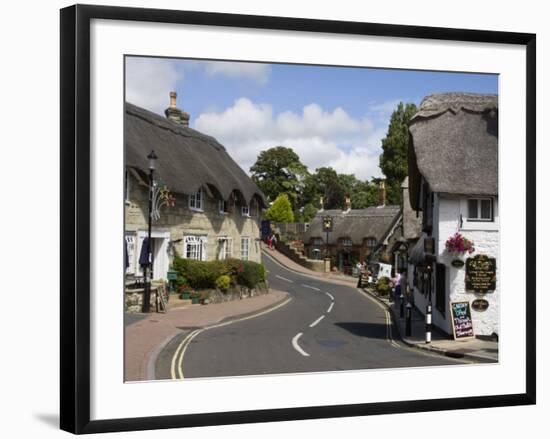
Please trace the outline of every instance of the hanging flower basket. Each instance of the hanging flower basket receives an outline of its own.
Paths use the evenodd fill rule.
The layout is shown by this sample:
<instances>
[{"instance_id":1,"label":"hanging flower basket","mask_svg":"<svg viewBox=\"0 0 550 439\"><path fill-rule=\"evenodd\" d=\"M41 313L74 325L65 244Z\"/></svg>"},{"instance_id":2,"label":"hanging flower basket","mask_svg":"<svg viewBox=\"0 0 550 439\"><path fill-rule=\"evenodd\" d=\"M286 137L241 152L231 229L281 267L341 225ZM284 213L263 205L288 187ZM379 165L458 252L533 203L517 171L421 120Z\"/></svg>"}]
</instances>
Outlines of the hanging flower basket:
<instances>
[{"instance_id":1,"label":"hanging flower basket","mask_svg":"<svg viewBox=\"0 0 550 439\"><path fill-rule=\"evenodd\" d=\"M474 242L466 238L458 232L448 238L445 244L446 251L454 257L462 259L466 254L470 254L475 251Z\"/></svg>"}]
</instances>

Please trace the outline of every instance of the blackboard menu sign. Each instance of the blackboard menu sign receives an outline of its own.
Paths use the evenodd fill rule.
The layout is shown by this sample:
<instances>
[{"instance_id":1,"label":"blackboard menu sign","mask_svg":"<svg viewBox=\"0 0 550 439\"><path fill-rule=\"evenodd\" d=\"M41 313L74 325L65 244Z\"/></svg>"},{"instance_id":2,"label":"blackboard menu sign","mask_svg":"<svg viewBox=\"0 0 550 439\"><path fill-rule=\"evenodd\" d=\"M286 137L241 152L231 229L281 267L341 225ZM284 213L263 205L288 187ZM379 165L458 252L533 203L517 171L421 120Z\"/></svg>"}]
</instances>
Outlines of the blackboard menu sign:
<instances>
[{"instance_id":1,"label":"blackboard menu sign","mask_svg":"<svg viewBox=\"0 0 550 439\"><path fill-rule=\"evenodd\" d=\"M451 310L452 322L454 339L461 339L470 338L474 337L473 324L472 320L470 307L469 302L453 302L450 304Z\"/></svg>"},{"instance_id":2,"label":"blackboard menu sign","mask_svg":"<svg viewBox=\"0 0 550 439\"><path fill-rule=\"evenodd\" d=\"M476 255L475 257L466 259L465 290L478 293L485 293L496 290L496 259L483 255Z\"/></svg>"}]
</instances>

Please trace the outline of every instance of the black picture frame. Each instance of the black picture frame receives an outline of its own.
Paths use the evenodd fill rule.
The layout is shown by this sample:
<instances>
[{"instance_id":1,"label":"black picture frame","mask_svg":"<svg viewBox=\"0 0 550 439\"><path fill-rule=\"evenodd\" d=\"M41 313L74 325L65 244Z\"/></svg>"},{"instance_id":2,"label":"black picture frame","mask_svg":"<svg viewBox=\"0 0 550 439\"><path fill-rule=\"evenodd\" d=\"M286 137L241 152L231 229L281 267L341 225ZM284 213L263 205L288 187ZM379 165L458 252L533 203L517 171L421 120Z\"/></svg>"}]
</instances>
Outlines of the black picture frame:
<instances>
[{"instance_id":1,"label":"black picture frame","mask_svg":"<svg viewBox=\"0 0 550 439\"><path fill-rule=\"evenodd\" d=\"M60 30L61 148L60 154L61 190L60 248L61 252L60 291L60 362L60 424L62 429L76 434L137 430L310 419L330 417L341 417L535 404L536 398L536 189L536 34L520 33L308 19L117 7L75 5L61 10ZM525 393L488 396L292 408L232 412L191 414L120 419L90 420L90 219L90 23L92 19L119 20L297 31L315 33L349 34L451 41L497 43L525 46L526 50L526 204L526 358Z\"/></svg>"}]
</instances>

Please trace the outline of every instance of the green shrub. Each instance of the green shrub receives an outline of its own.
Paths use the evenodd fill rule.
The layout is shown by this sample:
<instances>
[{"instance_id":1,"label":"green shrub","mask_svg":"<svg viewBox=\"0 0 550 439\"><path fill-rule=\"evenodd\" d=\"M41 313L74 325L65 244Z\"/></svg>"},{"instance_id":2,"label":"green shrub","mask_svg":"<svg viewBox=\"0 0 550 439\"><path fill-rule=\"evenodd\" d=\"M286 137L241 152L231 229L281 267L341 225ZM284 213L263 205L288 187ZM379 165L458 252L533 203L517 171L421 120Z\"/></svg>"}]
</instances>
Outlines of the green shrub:
<instances>
[{"instance_id":1,"label":"green shrub","mask_svg":"<svg viewBox=\"0 0 550 439\"><path fill-rule=\"evenodd\" d=\"M216 279L216 287L220 290L224 292L226 292L229 288L231 284L231 277L228 275L222 275Z\"/></svg>"},{"instance_id":2,"label":"green shrub","mask_svg":"<svg viewBox=\"0 0 550 439\"><path fill-rule=\"evenodd\" d=\"M237 276L237 280L238 284L244 286L248 288L254 288L260 283L265 281L265 270L264 265L249 261L242 261L242 269L240 269Z\"/></svg>"},{"instance_id":3,"label":"green shrub","mask_svg":"<svg viewBox=\"0 0 550 439\"><path fill-rule=\"evenodd\" d=\"M233 282L249 288L255 288L258 283L265 281L265 269L263 265L250 261L244 261L236 259L231 259L216 261L200 261L185 259L175 256L173 264L173 269L178 272L178 278L194 289L209 289L218 288L222 290L218 284L218 280L222 277L224 277L223 283L228 285L226 291Z\"/></svg>"},{"instance_id":4,"label":"green shrub","mask_svg":"<svg viewBox=\"0 0 550 439\"><path fill-rule=\"evenodd\" d=\"M391 289L390 285L390 281L388 277L382 277L378 279L376 286L377 290L379 294L384 296L389 294Z\"/></svg>"}]
</instances>

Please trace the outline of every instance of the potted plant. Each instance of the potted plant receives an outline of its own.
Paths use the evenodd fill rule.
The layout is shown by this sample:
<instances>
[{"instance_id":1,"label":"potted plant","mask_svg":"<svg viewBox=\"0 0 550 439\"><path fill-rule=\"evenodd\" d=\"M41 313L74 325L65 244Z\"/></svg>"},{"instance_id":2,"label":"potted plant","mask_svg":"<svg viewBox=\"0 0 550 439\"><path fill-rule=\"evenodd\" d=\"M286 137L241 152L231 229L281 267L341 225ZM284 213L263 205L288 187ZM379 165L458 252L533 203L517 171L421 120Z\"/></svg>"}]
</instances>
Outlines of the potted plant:
<instances>
[{"instance_id":1,"label":"potted plant","mask_svg":"<svg viewBox=\"0 0 550 439\"><path fill-rule=\"evenodd\" d=\"M180 299L187 300L190 298L191 292L190 288L186 285L184 284L179 287L179 295Z\"/></svg>"},{"instance_id":2,"label":"potted plant","mask_svg":"<svg viewBox=\"0 0 550 439\"><path fill-rule=\"evenodd\" d=\"M456 258L462 258L466 253L470 254L475 251L474 242L466 238L457 231L455 234L448 238L445 244L446 251L450 254Z\"/></svg>"}]
</instances>

